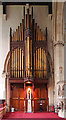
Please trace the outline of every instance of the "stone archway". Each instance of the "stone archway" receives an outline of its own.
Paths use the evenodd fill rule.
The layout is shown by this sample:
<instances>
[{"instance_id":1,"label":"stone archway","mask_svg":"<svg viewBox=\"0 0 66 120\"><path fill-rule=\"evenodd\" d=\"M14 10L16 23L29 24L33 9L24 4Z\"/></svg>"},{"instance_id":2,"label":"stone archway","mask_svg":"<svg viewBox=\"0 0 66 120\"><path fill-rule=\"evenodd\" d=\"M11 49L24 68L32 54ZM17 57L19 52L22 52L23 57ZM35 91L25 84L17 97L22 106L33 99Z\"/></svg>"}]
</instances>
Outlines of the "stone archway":
<instances>
[{"instance_id":1,"label":"stone archway","mask_svg":"<svg viewBox=\"0 0 66 120\"><path fill-rule=\"evenodd\" d=\"M7 74L8 72L8 67L10 56L10 50L7 55L5 60L3 73Z\"/></svg>"},{"instance_id":2,"label":"stone archway","mask_svg":"<svg viewBox=\"0 0 66 120\"><path fill-rule=\"evenodd\" d=\"M5 94L6 98L5 96L7 105L8 108L8 111L10 111L9 109L10 107L9 108L10 104L10 99L9 101L10 97L10 95L9 91L10 93L9 88L9 76L10 72L9 69L9 65L10 61L9 63L10 59L10 50L7 55L5 60L3 73L2 73L5 78Z\"/></svg>"}]
</instances>

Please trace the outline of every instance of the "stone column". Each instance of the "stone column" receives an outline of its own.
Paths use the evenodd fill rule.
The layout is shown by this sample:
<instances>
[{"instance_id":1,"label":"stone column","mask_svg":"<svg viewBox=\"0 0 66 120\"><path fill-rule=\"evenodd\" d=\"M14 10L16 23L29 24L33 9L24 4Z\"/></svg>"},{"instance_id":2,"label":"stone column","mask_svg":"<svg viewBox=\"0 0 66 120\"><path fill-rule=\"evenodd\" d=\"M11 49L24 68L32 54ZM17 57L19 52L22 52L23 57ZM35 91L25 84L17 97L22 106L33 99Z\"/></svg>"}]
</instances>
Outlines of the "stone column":
<instances>
[{"instance_id":1,"label":"stone column","mask_svg":"<svg viewBox=\"0 0 66 120\"><path fill-rule=\"evenodd\" d=\"M64 85L64 3L60 2L56 2L58 3L53 3L54 8L53 11L53 26L54 34L53 32L54 37L53 35L54 39L54 73L55 87L55 105L60 105L61 108L62 105L60 104L64 104L61 102L64 102L64 99L62 94L63 90L62 86ZM64 115L60 116L63 117L63 116Z\"/></svg>"},{"instance_id":2,"label":"stone column","mask_svg":"<svg viewBox=\"0 0 66 120\"><path fill-rule=\"evenodd\" d=\"M7 77L7 86L6 90L7 88L7 94L6 92L7 96L7 102L8 112L9 110L9 77Z\"/></svg>"}]
</instances>

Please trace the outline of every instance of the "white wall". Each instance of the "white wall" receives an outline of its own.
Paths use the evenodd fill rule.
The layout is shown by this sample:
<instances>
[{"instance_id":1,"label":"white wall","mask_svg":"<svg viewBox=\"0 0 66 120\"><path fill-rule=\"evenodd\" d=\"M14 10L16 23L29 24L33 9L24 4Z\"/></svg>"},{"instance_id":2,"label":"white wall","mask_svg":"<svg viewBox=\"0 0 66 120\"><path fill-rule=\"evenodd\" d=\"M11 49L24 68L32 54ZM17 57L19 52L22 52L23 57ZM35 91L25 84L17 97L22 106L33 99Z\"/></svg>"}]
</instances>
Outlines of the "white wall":
<instances>
[{"instance_id":1,"label":"white wall","mask_svg":"<svg viewBox=\"0 0 66 120\"><path fill-rule=\"evenodd\" d=\"M0 6L0 99L4 99L5 97L5 80L6 79L2 78L3 64L3 47L2 34L2 6Z\"/></svg>"},{"instance_id":2,"label":"white wall","mask_svg":"<svg viewBox=\"0 0 66 120\"><path fill-rule=\"evenodd\" d=\"M20 23L21 21L22 23L23 12L22 8L23 10L23 6L7 6L7 20L5 20L3 14L2 15L3 11L3 7L4 6L0 5L0 99L4 99L5 97L5 77L2 77L2 72L3 74L5 60L8 52L9 52L10 48L10 27L12 27L14 31L16 29Z\"/></svg>"}]
</instances>

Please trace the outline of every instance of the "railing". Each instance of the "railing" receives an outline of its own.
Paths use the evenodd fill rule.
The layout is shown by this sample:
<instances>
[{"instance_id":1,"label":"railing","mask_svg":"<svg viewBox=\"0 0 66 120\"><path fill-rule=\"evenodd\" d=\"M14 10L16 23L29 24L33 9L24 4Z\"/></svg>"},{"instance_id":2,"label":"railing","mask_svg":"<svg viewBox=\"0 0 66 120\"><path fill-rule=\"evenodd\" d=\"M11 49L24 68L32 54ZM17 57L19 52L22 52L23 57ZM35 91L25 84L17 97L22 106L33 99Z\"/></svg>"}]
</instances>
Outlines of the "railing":
<instances>
[{"instance_id":1,"label":"railing","mask_svg":"<svg viewBox=\"0 0 66 120\"><path fill-rule=\"evenodd\" d=\"M0 104L0 119L2 119L6 114L6 102L3 103L5 104Z\"/></svg>"}]
</instances>

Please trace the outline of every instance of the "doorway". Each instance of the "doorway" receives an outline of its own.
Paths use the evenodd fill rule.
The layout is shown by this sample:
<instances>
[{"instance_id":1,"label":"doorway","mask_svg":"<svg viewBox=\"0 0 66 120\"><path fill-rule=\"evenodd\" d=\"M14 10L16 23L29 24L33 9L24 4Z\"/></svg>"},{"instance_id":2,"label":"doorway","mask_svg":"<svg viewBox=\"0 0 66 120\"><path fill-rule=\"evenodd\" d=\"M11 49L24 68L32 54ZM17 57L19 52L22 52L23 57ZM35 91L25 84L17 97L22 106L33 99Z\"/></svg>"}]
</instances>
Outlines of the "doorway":
<instances>
[{"instance_id":1,"label":"doorway","mask_svg":"<svg viewBox=\"0 0 66 120\"><path fill-rule=\"evenodd\" d=\"M22 84L15 84L11 85L11 107L13 107L15 111L24 111L24 85Z\"/></svg>"}]
</instances>

